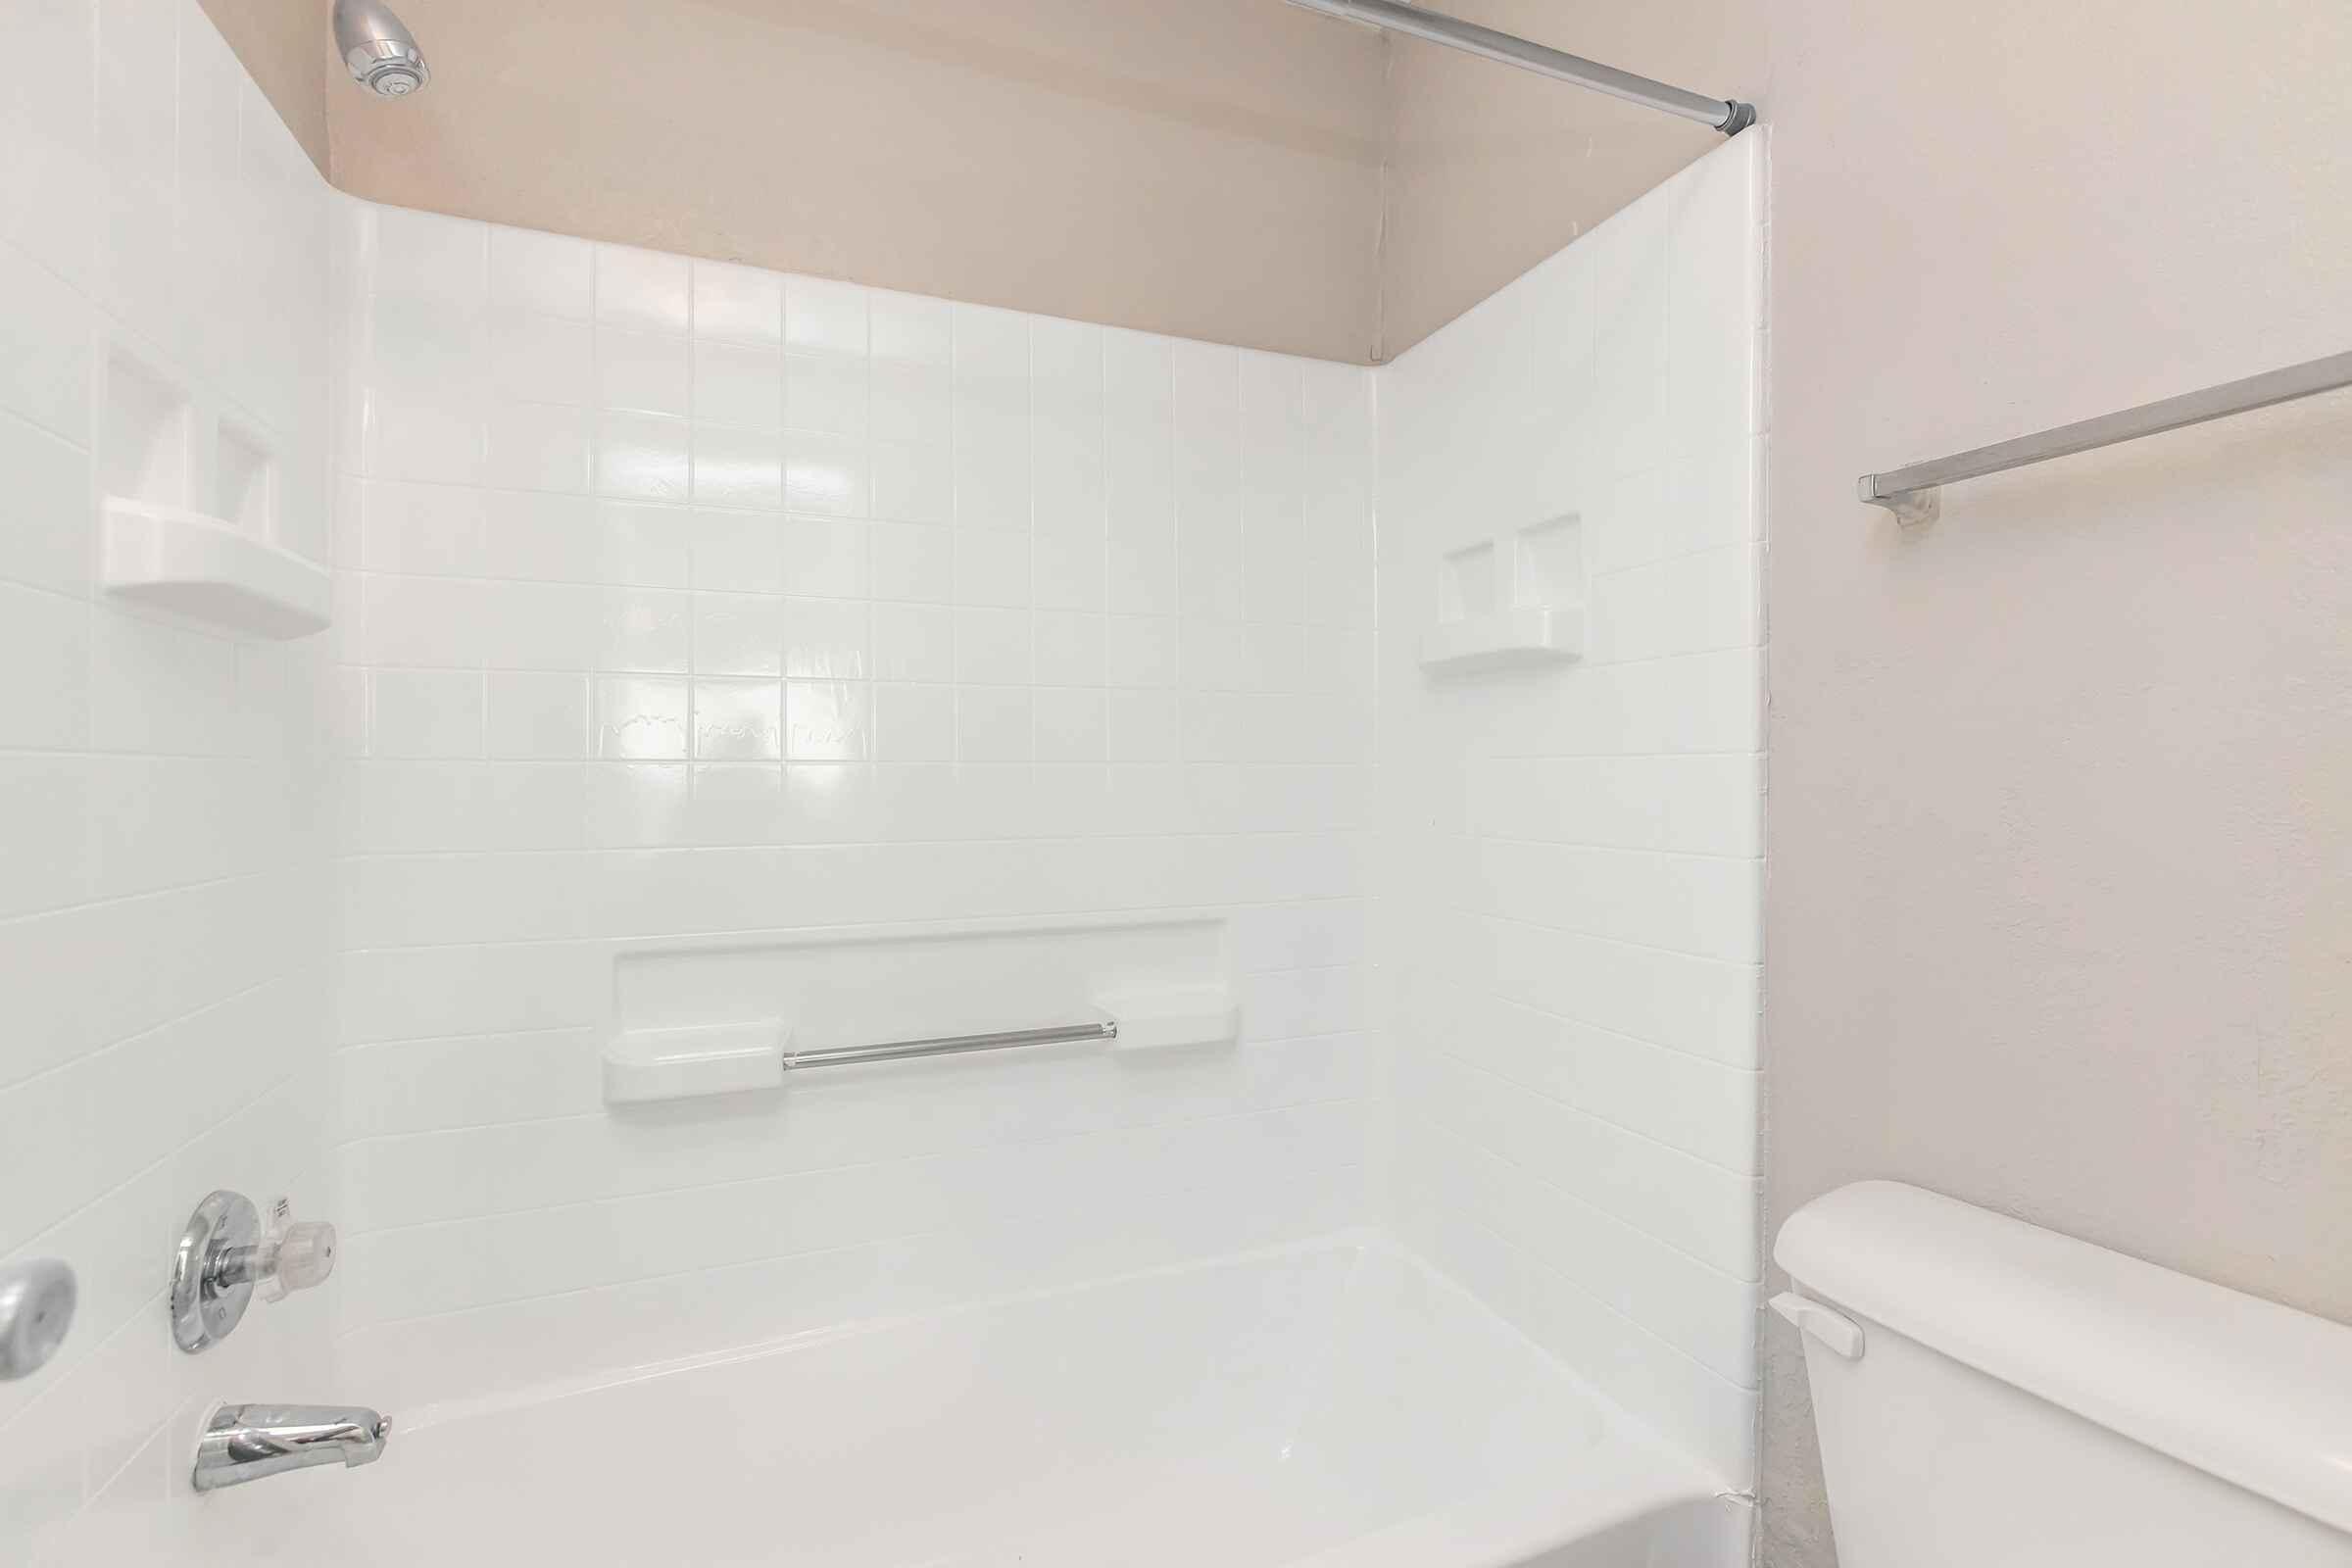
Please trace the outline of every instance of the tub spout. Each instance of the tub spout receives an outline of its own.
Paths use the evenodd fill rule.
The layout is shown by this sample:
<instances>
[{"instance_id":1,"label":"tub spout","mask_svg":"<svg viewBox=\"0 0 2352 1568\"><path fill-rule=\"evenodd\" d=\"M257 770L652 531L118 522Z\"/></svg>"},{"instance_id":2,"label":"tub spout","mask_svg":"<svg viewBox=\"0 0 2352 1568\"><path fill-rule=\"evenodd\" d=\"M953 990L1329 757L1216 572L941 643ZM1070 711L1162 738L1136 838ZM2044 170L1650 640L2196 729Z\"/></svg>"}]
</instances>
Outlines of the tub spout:
<instances>
[{"instance_id":1,"label":"tub spout","mask_svg":"<svg viewBox=\"0 0 2352 1568\"><path fill-rule=\"evenodd\" d=\"M239 1485L282 1472L338 1462L348 1467L370 1463L380 1456L390 1436L390 1421L370 1408L231 1403L215 1410L200 1440L192 1476L193 1489L202 1493Z\"/></svg>"}]
</instances>

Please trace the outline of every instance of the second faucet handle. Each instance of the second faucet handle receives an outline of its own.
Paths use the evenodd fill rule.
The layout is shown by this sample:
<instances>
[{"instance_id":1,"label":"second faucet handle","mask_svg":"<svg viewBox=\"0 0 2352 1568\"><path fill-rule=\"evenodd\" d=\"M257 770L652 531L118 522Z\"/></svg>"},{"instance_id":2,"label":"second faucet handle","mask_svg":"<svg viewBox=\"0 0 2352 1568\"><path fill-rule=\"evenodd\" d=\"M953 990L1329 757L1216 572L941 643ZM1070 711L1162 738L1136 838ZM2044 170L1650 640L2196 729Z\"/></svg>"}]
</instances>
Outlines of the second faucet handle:
<instances>
[{"instance_id":1,"label":"second faucet handle","mask_svg":"<svg viewBox=\"0 0 2352 1568\"><path fill-rule=\"evenodd\" d=\"M336 1258L337 1235L333 1225L323 1221L300 1221L287 1224L277 1235L274 1266L263 1286L263 1294L270 1299L279 1299L291 1292L313 1288L325 1282L332 1272Z\"/></svg>"},{"instance_id":2,"label":"second faucet handle","mask_svg":"<svg viewBox=\"0 0 2352 1568\"><path fill-rule=\"evenodd\" d=\"M171 1301L174 1341L185 1351L200 1351L233 1331L257 1286L269 1300L323 1283L332 1274L338 1242L333 1226L320 1221L291 1222L283 1199L273 1203L266 1229L254 1204L240 1194L221 1191L209 1195L191 1218L175 1258Z\"/></svg>"}]
</instances>

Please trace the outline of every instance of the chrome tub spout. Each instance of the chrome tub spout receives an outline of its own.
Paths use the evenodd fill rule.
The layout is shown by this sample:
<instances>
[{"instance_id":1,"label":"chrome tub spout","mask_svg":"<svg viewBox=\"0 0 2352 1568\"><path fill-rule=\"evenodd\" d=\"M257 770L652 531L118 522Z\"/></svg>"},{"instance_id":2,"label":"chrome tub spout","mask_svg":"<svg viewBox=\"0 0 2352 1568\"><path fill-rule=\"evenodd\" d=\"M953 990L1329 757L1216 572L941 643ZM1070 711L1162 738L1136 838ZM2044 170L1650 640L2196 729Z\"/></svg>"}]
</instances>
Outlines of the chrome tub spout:
<instances>
[{"instance_id":1,"label":"chrome tub spout","mask_svg":"<svg viewBox=\"0 0 2352 1568\"><path fill-rule=\"evenodd\" d=\"M338 1462L348 1467L368 1464L380 1457L389 1440L391 1421L367 1408L268 1404L229 1404L214 1412L200 1440L192 1476L194 1490L203 1493L242 1484L286 1471Z\"/></svg>"}]
</instances>

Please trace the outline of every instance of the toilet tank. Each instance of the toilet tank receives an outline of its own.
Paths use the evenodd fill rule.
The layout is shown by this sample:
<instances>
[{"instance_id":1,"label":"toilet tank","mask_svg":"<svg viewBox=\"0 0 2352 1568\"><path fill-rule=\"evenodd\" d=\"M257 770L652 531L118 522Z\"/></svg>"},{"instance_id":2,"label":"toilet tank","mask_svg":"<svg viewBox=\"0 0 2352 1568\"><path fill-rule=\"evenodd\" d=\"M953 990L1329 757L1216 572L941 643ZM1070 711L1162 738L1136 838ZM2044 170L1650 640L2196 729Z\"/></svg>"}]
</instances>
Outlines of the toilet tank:
<instances>
[{"instance_id":1,"label":"toilet tank","mask_svg":"<svg viewBox=\"0 0 2352 1568\"><path fill-rule=\"evenodd\" d=\"M1789 1216L1774 1250L1796 1287L1772 1304L1801 1330L1840 1568L2352 1568L2352 1330L1906 1185L1869 1181L1835 1191Z\"/></svg>"}]
</instances>

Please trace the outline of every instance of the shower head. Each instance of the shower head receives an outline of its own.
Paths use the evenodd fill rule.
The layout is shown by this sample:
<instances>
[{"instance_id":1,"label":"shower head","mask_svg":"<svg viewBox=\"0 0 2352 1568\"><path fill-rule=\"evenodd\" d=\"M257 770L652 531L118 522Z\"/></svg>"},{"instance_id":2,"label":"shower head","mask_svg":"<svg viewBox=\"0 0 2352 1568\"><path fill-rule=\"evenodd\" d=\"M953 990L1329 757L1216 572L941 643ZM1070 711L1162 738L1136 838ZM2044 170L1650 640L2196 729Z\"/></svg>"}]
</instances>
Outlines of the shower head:
<instances>
[{"instance_id":1,"label":"shower head","mask_svg":"<svg viewBox=\"0 0 2352 1568\"><path fill-rule=\"evenodd\" d=\"M384 0L334 0L333 21L336 47L356 82L381 97L394 98L406 97L428 84L431 73L412 34Z\"/></svg>"}]
</instances>

